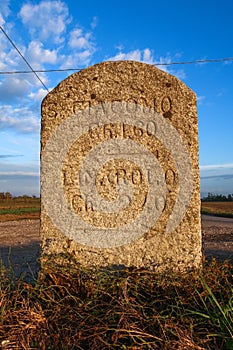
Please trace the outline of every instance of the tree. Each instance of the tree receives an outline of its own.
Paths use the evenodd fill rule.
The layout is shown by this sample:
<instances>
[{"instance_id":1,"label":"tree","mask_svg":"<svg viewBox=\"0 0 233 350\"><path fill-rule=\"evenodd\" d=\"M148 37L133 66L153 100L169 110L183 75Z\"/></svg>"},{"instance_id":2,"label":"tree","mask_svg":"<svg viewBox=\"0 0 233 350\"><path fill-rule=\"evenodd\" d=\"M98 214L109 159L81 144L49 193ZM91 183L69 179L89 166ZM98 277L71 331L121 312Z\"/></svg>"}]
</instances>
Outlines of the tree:
<instances>
[{"instance_id":1,"label":"tree","mask_svg":"<svg viewBox=\"0 0 233 350\"><path fill-rule=\"evenodd\" d=\"M10 192L6 192L5 195L6 202L7 201L11 201L12 199L12 194Z\"/></svg>"}]
</instances>

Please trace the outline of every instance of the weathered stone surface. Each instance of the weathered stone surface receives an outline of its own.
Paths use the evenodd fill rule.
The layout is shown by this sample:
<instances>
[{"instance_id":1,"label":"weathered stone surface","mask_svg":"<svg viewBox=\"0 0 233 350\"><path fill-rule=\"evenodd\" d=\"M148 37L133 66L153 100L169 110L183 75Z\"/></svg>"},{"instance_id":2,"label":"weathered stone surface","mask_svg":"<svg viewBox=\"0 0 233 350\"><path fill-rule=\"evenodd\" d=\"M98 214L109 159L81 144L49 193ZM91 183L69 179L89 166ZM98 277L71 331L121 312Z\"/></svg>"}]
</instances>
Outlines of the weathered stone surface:
<instances>
[{"instance_id":1,"label":"weathered stone surface","mask_svg":"<svg viewBox=\"0 0 233 350\"><path fill-rule=\"evenodd\" d=\"M151 65L130 61L117 62L105 62L85 69L68 77L46 96L42 104L41 164L41 190L42 202L41 225L42 250L44 255L60 253L66 251L74 253L81 264L87 266L100 266L119 265L155 268L167 268L184 269L198 267L201 261L201 239L198 154L198 138L196 100L195 94L183 82Z\"/></svg>"}]
</instances>

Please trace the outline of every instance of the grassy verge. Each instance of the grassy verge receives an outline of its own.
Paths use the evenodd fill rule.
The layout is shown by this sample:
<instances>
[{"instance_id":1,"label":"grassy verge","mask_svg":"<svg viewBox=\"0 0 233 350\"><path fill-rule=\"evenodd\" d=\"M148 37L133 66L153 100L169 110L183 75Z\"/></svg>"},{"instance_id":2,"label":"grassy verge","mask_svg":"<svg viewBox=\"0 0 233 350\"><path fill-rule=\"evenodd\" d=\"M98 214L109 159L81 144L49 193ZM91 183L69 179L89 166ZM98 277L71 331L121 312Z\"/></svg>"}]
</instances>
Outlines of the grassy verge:
<instances>
[{"instance_id":1,"label":"grassy verge","mask_svg":"<svg viewBox=\"0 0 233 350\"><path fill-rule=\"evenodd\" d=\"M52 261L44 267L43 273L34 285L23 281L11 282L8 272L1 268L0 297L0 343L3 349L44 349L48 350L97 349L165 349L204 350L233 349L233 266L226 262L220 264L213 260L210 264L204 262L202 271L198 273L191 272L180 275L169 273L157 274L147 270L140 270L133 268L121 271L88 271L78 266L74 268L56 264Z\"/></svg>"}]
</instances>

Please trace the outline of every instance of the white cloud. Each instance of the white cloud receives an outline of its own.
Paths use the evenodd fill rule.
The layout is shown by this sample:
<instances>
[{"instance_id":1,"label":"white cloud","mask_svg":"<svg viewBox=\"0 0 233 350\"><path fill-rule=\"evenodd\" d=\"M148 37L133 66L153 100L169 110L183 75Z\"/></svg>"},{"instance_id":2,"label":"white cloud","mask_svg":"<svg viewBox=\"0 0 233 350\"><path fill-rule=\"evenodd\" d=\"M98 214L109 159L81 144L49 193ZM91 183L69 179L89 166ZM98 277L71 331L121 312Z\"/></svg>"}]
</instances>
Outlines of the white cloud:
<instances>
[{"instance_id":1,"label":"white cloud","mask_svg":"<svg viewBox=\"0 0 233 350\"><path fill-rule=\"evenodd\" d=\"M5 22L5 18L7 18L9 16L10 12L9 6L10 0L2 0L1 2L1 6L0 21L0 25L3 26Z\"/></svg>"},{"instance_id":2,"label":"white cloud","mask_svg":"<svg viewBox=\"0 0 233 350\"><path fill-rule=\"evenodd\" d=\"M176 57L178 57L180 56L179 52L178 54L176 54L173 60L170 56L171 55L168 55L164 57L160 56L158 60L154 63L158 68L166 72L175 76L179 79L184 80L186 79L186 75L183 69L180 69L174 70L170 64L172 63L172 61L175 61Z\"/></svg>"},{"instance_id":3,"label":"white cloud","mask_svg":"<svg viewBox=\"0 0 233 350\"><path fill-rule=\"evenodd\" d=\"M44 89L40 88L42 89L37 90L34 94L32 91L29 95L29 98L33 99L35 101L42 101L42 99L46 96L48 92Z\"/></svg>"},{"instance_id":4,"label":"white cloud","mask_svg":"<svg viewBox=\"0 0 233 350\"><path fill-rule=\"evenodd\" d=\"M199 62L195 64L198 66L203 66L208 63L206 62ZM204 61L208 58L206 56L201 58L200 57L199 61Z\"/></svg>"},{"instance_id":5,"label":"white cloud","mask_svg":"<svg viewBox=\"0 0 233 350\"><path fill-rule=\"evenodd\" d=\"M0 25L3 26L5 22L5 21L1 13L0 14Z\"/></svg>"},{"instance_id":6,"label":"white cloud","mask_svg":"<svg viewBox=\"0 0 233 350\"><path fill-rule=\"evenodd\" d=\"M2 103L15 100L24 97L24 102L26 98L27 99L29 92L41 87L41 83L33 73L29 74L5 75L0 77L0 94ZM20 46L20 50L30 63L33 69L43 69L45 64L55 64L57 60L57 51L55 50L44 49L42 43L36 41L32 41L28 43L28 48L24 46ZM2 46L0 49L0 69L4 71L25 70L31 70L25 63L14 48L9 50L8 48ZM44 73L39 73L40 77L45 84L47 83L47 75Z\"/></svg>"},{"instance_id":7,"label":"white cloud","mask_svg":"<svg viewBox=\"0 0 233 350\"><path fill-rule=\"evenodd\" d=\"M90 32L84 32L84 30L80 28L76 28L70 32L68 44L71 50L69 50L70 54L60 56L61 60L64 62L61 66L61 68L75 68L77 67L89 65L95 51L96 51L96 47L94 41Z\"/></svg>"},{"instance_id":8,"label":"white cloud","mask_svg":"<svg viewBox=\"0 0 233 350\"><path fill-rule=\"evenodd\" d=\"M34 114L31 110L25 107L17 108L13 108L12 106L8 105L2 105L4 106L0 106L0 130L8 130L10 129L16 131L14 132L27 133L38 133L40 130L40 124L39 120Z\"/></svg>"},{"instance_id":9,"label":"white cloud","mask_svg":"<svg viewBox=\"0 0 233 350\"><path fill-rule=\"evenodd\" d=\"M201 190L202 196L208 193L208 192L225 194L232 193L233 166L233 163L226 163L224 164L219 164L201 165L200 168L201 186Z\"/></svg>"},{"instance_id":10,"label":"white cloud","mask_svg":"<svg viewBox=\"0 0 233 350\"><path fill-rule=\"evenodd\" d=\"M207 165L200 165L200 169L204 171L205 170L212 170L227 169L233 169L233 163L228 163L226 164L221 164L215 165L217 164Z\"/></svg>"},{"instance_id":11,"label":"white cloud","mask_svg":"<svg viewBox=\"0 0 233 350\"><path fill-rule=\"evenodd\" d=\"M20 19L24 25L24 29L31 34L31 40L24 41L24 45L16 40L16 44L24 56L35 70L42 70L48 68L52 68L51 65L59 68L70 68L89 65L96 49L95 42L91 31L87 31L76 23L73 23L66 2L59 0L43 0L33 4L30 2L23 4L15 22L7 22L8 30L11 26L10 34L13 40L18 35L14 36L14 31L17 27L17 19ZM26 99L29 90L25 88L30 87L33 94L36 94L35 89L41 88L41 84L37 78L32 74L16 76L15 80L7 76L1 77L1 101L7 101L25 95ZM11 47L3 34L0 38L0 70L4 71L25 70L29 69L13 47ZM45 73L38 73L46 86L49 85L48 77L53 77ZM95 27L97 20L95 16L90 27ZM18 77L22 83L21 89L19 88ZM69 24L69 31L66 29Z\"/></svg>"},{"instance_id":12,"label":"white cloud","mask_svg":"<svg viewBox=\"0 0 233 350\"><path fill-rule=\"evenodd\" d=\"M225 164L216 164L206 165L200 166L200 174L202 182L202 186L204 184L203 181L209 181L209 179L221 179L221 181L226 180L232 181L231 182L231 188L232 188L233 168L233 163L229 163ZM216 184L214 185L219 185L220 184ZM216 186L215 187L214 191L215 189L216 191ZM207 184L205 184L205 188ZM230 190L229 188L228 191Z\"/></svg>"},{"instance_id":13,"label":"white cloud","mask_svg":"<svg viewBox=\"0 0 233 350\"><path fill-rule=\"evenodd\" d=\"M109 58L107 60L111 61L126 60L132 60L146 63L151 64L156 66L160 69L166 72L175 75L178 79L183 79L187 78L185 73L182 69L178 70L173 70L169 68L167 64L170 64L172 61L170 56L155 58L153 50L146 48L142 50L138 49L127 52L123 52L121 46L118 46L119 51L116 55Z\"/></svg>"},{"instance_id":14,"label":"white cloud","mask_svg":"<svg viewBox=\"0 0 233 350\"><path fill-rule=\"evenodd\" d=\"M160 67L160 69L167 70L167 66L163 66L160 64L166 63L170 63L172 58L168 57L159 57L159 59L155 59L154 56L153 50L146 48L142 50L138 49L127 52L123 52L122 50L123 50L122 46L118 46L119 51L116 55L109 58L107 59L111 61L124 60L131 60L138 61L150 64L154 64L159 63Z\"/></svg>"},{"instance_id":15,"label":"white cloud","mask_svg":"<svg viewBox=\"0 0 233 350\"><path fill-rule=\"evenodd\" d=\"M205 100L206 97L204 96L197 96L197 101L199 105L202 105L204 100Z\"/></svg>"},{"instance_id":16,"label":"white cloud","mask_svg":"<svg viewBox=\"0 0 233 350\"><path fill-rule=\"evenodd\" d=\"M107 59L110 61L127 60L143 61L142 60L142 54L141 50L137 49L138 50L135 50L125 53L121 51L116 54L116 55L109 58Z\"/></svg>"},{"instance_id":17,"label":"white cloud","mask_svg":"<svg viewBox=\"0 0 233 350\"><path fill-rule=\"evenodd\" d=\"M43 43L36 41L31 41L29 44L27 51L27 57L34 69L41 67L42 63L46 63L55 64L57 63L57 50L53 50L45 49L43 47Z\"/></svg>"},{"instance_id":18,"label":"white cloud","mask_svg":"<svg viewBox=\"0 0 233 350\"><path fill-rule=\"evenodd\" d=\"M224 89L220 90L216 95L217 97L221 97L224 96L225 92Z\"/></svg>"},{"instance_id":19,"label":"white cloud","mask_svg":"<svg viewBox=\"0 0 233 350\"><path fill-rule=\"evenodd\" d=\"M8 103L12 102L13 103L17 102L20 105L24 105L30 101L29 99L33 98L38 95L42 95L40 90L42 86L41 82L39 81L33 73L29 74L6 75L4 79L0 80L0 97L1 95L0 105L4 103ZM47 85L47 77L45 73L38 73L41 80Z\"/></svg>"},{"instance_id":20,"label":"white cloud","mask_svg":"<svg viewBox=\"0 0 233 350\"><path fill-rule=\"evenodd\" d=\"M20 11L19 16L25 26L31 35L32 39L25 51L25 55L34 69L40 69L47 64L56 65L60 64L60 68L72 68L80 65L85 66L89 64L96 49L95 43L91 31L87 31L76 23L72 23L72 19L69 13L67 5L64 1L57 0L53 1L43 0L37 4L27 3L23 5ZM94 28L97 24L97 17L94 17L91 24L91 28ZM67 29L68 24L71 27L69 33Z\"/></svg>"},{"instance_id":21,"label":"white cloud","mask_svg":"<svg viewBox=\"0 0 233 350\"><path fill-rule=\"evenodd\" d=\"M33 73L31 74L3 75L0 78L0 88L1 104L10 101L14 101L17 99L27 98L27 94L38 86L41 86L41 84L38 80ZM34 69L38 69L43 68L43 63L50 63L56 61L56 50L44 50L42 44L38 42L33 41L29 43L28 50L26 46L18 45L18 46L23 55L28 59ZM15 49L5 43L6 42L0 40L0 68L2 71L6 71L29 70L28 66L24 62ZM41 73L40 76L44 82L47 82L46 75Z\"/></svg>"},{"instance_id":22,"label":"white cloud","mask_svg":"<svg viewBox=\"0 0 233 350\"><path fill-rule=\"evenodd\" d=\"M48 68L70 68L89 65L96 49L92 32L80 27L77 23L73 23L68 10L66 2L59 0L40 0L35 3L29 2L24 2L19 14L15 16L14 21L7 21L5 27L6 30L21 52L35 70L42 70ZM39 121L40 111L40 103L47 93L35 75L31 74L24 74L4 75L0 76L0 130L8 130L16 132L18 137L20 133L37 133L40 129ZM16 51L10 44L4 35L0 31L0 71L7 71L29 70L29 68ZM47 87L52 84L49 78L53 79L53 86L59 82L59 75L44 73L37 73ZM21 41L16 32L19 19L25 25L20 28L26 31ZM4 0L6 5L3 13L1 3L1 16L0 20L5 20L5 16L9 14L8 7L9 1ZM92 26L96 23L97 19L93 18ZM17 102L18 108L13 107ZM66 29L69 24L69 31ZM11 108L9 104L13 104Z\"/></svg>"},{"instance_id":23,"label":"white cloud","mask_svg":"<svg viewBox=\"0 0 233 350\"><path fill-rule=\"evenodd\" d=\"M119 51L123 51L124 47L122 44L117 44L119 45L115 45L115 49L117 49Z\"/></svg>"},{"instance_id":24,"label":"white cloud","mask_svg":"<svg viewBox=\"0 0 233 350\"><path fill-rule=\"evenodd\" d=\"M15 49L10 46L9 43L3 33L0 30L0 66L1 70L10 70L10 66L11 67L14 69L18 64L20 60L22 60L19 56Z\"/></svg>"},{"instance_id":25,"label":"white cloud","mask_svg":"<svg viewBox=\"0 0 233 350\"><path fill-rule=\"evenodd\" d=\"M70 32L70 36L68 44L69 44L70 48L75 49L91 49L93 46L93 44L91 40L91 34L87 32L85 34L81 28L76 28Z\"/></svg>"},{"instance_id":26,"label":"white cloud","mask_svg":"<svg viewBox=\"0 0 233 350\"><path fill-rule=\"evenodd\" d=\"M46 0L34 5L30 3L24 4L21 9L19 15L22 20L23 24L28 27L31 34L33 38L37 38L43 40L43 41L48 39L53 41L56 43L60 43L64 41L63 33L65 33L67 24L69 24L71 20L69 17L69 12L66 3L58 0L56 1L46 1Z\"/></svg>"},{"instance_id":27,"label":"white cloud","mask_svg":"<svg viewBox=\"0 0 233 350\"><path fill-rule=\"evenodd\" d=\"M21 98L25 96L29 91L31 88L31 86L28 80L20 78L20 76L6 76L5 80L0 81L0 91L1 101L12 101L16 99L17 98Z\"/></svg>"},{"instance_id":28,"label":"white cloud","mask_svg":"<svg viewBox=\"0 0 233 350\"><path fill-rule=\"evenodd\" d=\"M32 172L16 171L6 171L4 172L0 171L0 176L32 176L36 177L39 176L39 172Z\"/></svg>"},{"instance_id":29,"label":"white cloud","mask_svg":"<svg viewBox=\"0 0 233 350\"><path fill-rule=\"evenodd\" d=\"M96 16L94 16L92 21L91 24L91 28L94 29L95 29L98 23L98 17Z\"/></svg>"},{"instance_id":30,"label":"white cloud","mask_svg":"<svg viewBox=\"0 0 233 350\"><path fill-rule=\"evenodd\" d=\"M187 76L186 75L185 71L182 69L178 69L180 70L170 70L169 73L176 76L177 78L181 80L185 80Z\"/></svg>"},{"instance_id":31,"label":"white cloud","mask_svg":"<svg viewBox=\"0 0 233 350\"><path fill-rule=\"evenodd\" d=\"M6 53L3 51L2 50L1 46L0 48L0 67L1 71L5 70L7 68L7 64L5 62L6 57Z\"/></svg>"},{"instance_id":32,"label":"white cloud","mask_svg":"<svg viewBox=\"0 0 233 350\"><path fill-rule=\"evenodd\" d=\"M96 51L96 47L94 41L90 32L86 32L81 28L76 28L70 32L69 36L68 45L70 49L69 50L70 54L61 56L63 62L65 62L60 66L63 68L73 68L81 66L85 66L89 64L92 58L95 51Z\"/></svg>"},{"instance_id":33,"label":"white cloud","mask_svg":"<svg viewBox=\"0 0 233 350\"><path fill-rule=\"evenodd\" d=\"M149 63L153 63L153 53L150 49L146 48L145 50L144 48L143 57L143 61Z\"/></svg>"},{"instance_id":34,"label":"white cloud","mask_svg":"<svg viewBox=\"0 0 233 350\"><path fill-rule=\"evenodd\" d=\"M1 3L1 13L5 16L7 17L10 13L9 4L10 6L10 0L2 0Z\"/></svg>"},{"instance_id":35,"label":"white cloud","mask_svg":"<svg viewBox=\"0 0 233 350\"><path fill-rule=\"evenodd\" d=\"M0 162L0 184L2 192L8 192L8 191L14 195L22 195L26 194L35 195L33 194L39 195L40 188L39 183L39 168L38 164L28 163L18 163Z\"/></svg>"},{"instance_id":36,"label":"white cloud","mask_svg":"<svg viewBox=\"0 0 233 350\"><path fill-rule=\"evenodd\" d=\"M91 61L92 55L91 51L87 50L85 50L85 51L73 53L73 54L66 56L65 57L64 62L61 67L62 69L69 68L79 68L80 66L84 66L89 65L90 61Z\"/></svg>"}]
</instances>

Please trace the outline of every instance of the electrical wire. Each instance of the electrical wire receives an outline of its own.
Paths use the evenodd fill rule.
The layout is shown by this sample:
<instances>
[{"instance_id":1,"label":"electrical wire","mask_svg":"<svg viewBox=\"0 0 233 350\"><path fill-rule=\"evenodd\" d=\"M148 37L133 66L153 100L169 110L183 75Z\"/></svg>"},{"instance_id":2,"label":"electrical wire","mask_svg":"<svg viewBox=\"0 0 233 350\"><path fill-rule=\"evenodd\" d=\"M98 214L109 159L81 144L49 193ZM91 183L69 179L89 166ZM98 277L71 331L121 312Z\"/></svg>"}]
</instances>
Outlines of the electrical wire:
<instances>
[{"instance_id":1,"label":"electrical wire","mask_svg":"<svg viewBox=\"0 0 233 350\"><path fill-rule=\"evenodd\" d=\"M214 63L229 61L233 61L233 57L225 57L227 58L211 59L196 60L190 61L173 62L167 63L158 63L154 64L155 66L160 65L166 65L164 66L173 65L177 65L194 64L212 63L216 62Z\"/></svg>"},{"instance_id":2,"label":"electrical wire","mask_svg":"<svg viewBox=\"0 0 233 350\"><path fill-rule=\"evenodd\" d=\"M68 68L66 69L55 69L39 70L34 70L34 72L41 73L58 72L75 71L79 71L83 69L84 68ZM4 75L11 74L25 74L32 73L31 69L30 71L21 70L23 71L0 71L0 74Z\"/></svg>"},{"instance_id":3,"label":"electrical wire","mask_svg":"<svg viewBox=\"0 0 233 350\"><path fill-rule=\"evenodd\" d=\"M161 63L161 62L153 64L155 66L163 66L178 65L195 64L214 63L233 61L233 57L229 57L225 58L213 59L208 59L188 61L181 61L175 62ZM80 71L84 68L66 68L62 69L56 69L32 70L32 69L29 71L25 70L17 71L0 71L0 75L20 74L37 73L42 73L59 72L78 71Z\"/></svg>"},{"instance_id":4,"label":"electrical wire","mask_svg":"<svg viewBox=\"0 0 233 350\"><path fill-rule=\"evenodd\" d=\"M41 79L38 75L36 71L35 71L27 60L20 51L15 44L8 35L2 27L1 25L0 28L1 30L7 38L11 44L15 49L27 65L30 69L32 73L34 73L37 78L46 90L49 92L49 90Z\"/></svg>"},{"instance_id":5,"label":"electrical wire","mask_svg":"<svg viewBox=\"0 0 233 350\"><path fill-rule=\"evenodd\" d=\"M40 78L37 73L61 72L76 71L80 71L84 68L76 68L54 69L34 70L30 64L17 47L8 35L0 25L0 28L9 41L16 50L21 57L25 62L30 69L29 71L25 70L17 71L0 71L0 75L20 74L24 74L33 73L37 78L46 90L49 92L49 90L44 83ZM168 62L163 62L165 63L159 62L152 65L156 66L162 66L181 65L194 64L215 63L233 61L233 57L225 57L227 58L209 59L204 59L188 61Z\"/></svg>"}]
</instances>

